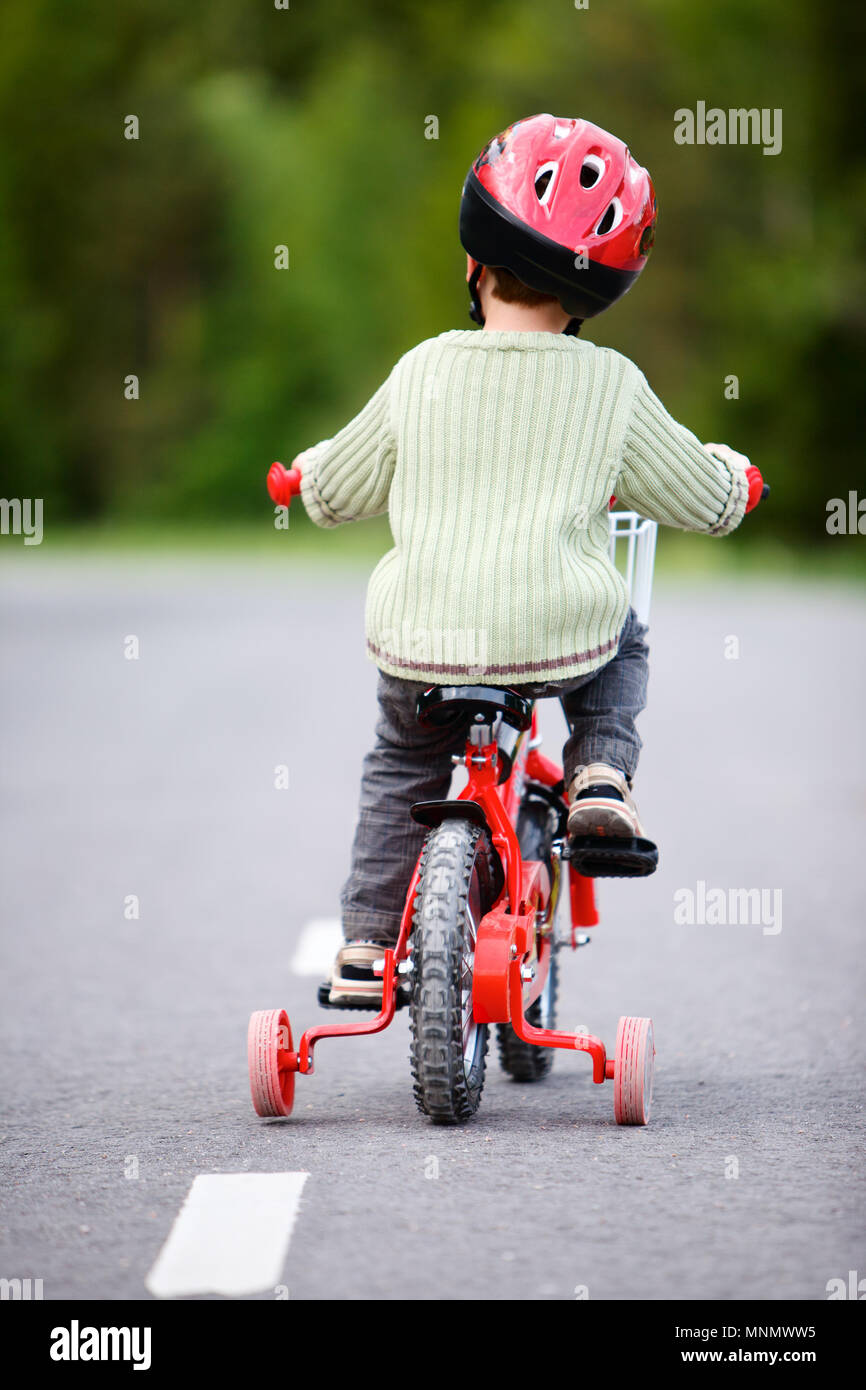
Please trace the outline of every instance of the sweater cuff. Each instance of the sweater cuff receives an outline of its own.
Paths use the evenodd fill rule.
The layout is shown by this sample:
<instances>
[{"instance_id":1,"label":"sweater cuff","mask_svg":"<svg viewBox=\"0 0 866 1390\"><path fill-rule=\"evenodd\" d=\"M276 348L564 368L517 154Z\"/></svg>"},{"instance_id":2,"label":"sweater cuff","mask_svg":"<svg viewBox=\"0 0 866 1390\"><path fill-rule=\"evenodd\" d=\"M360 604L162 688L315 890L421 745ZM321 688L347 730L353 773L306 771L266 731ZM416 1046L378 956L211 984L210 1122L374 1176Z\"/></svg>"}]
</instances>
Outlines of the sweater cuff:
<instances>
[{"instance_id":1,"label":"sweater cuff","mask_svg":"<svg viewBox=\"0 0 866 1390\"><path fill-rule=\"evenodd\" d=\"M350 519L342 516L333 510L322 496L316 483L316 472L315 465L302 474L300 496L309 517L317 526L328 528L337 526Z\"/></svg>"},{"instance_id":2,"label":"sweater cuff","mask_svg":"<svg viewBox=\"0 0 866 1390\"><path fill-rule=\"evenodd\" d=\"M727 502L718 520L709 530L708 534L712 536L724 536L735 530L744 517L748 500L748 481L744 470L737 468L731 468L732 487Z\"/></svg>"}]
</instances>

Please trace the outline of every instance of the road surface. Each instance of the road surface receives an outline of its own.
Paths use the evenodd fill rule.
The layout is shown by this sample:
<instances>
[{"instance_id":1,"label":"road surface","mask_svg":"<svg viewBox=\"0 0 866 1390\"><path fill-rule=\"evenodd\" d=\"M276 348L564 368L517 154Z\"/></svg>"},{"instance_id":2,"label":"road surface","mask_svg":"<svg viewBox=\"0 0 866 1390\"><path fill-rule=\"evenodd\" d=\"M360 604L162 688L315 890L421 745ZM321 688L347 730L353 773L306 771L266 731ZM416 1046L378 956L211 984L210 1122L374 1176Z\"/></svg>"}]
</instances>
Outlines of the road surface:
<instances>
[{"instance_id":1,"label":"road surface","mask_svg":"<svg viewBox=\"0 0 866 1390\"><path fill-rule=\"evenodd\" d=\"M866 609L858 590L776 584L659 585L654 609L652 675L637 799L647 830L661 845L661 868L652 879L601 886L602 921L589 948L563 963L560 1023L614 1037L619 1013L652 1014L658 1048L654 1113L648 1129L620 1130L613 1122L611 1086L593 1087L587 1058L561 1052L546 1083L523 1088L505 1078L492 1055L480 1114L462 1129L434 1129L412 1106L405 1012L383 1036L320 1044L315 1076L298 1078L295 1114L288 1122L260 1122L250 1110L244 1038L250 1010L285 1005L296 1029L319 1021L314 976L297 972L306 928L335 918L354 822L360 764L371 737L376 672L363 653L364 571L293 569L233 560L53 559L45 547L7 559L2 568L3 1211L0 1277L41 1280L45 1298L215 1297L207 1272L221 1248L246 1297L308 1299L825 1299L828 1280L866 1271L863 1235L863 1052L864 664ZM235 1248L240 1174L277 1175L250 1199L275 1236L269 1256ZM722 925L704 908L712 889L729 911L751 887L765 891L760 920ZM558 704L544 703L545 751L557 754L564 726ZM198 1193L165 1245L196 1178L226 1175ZM316 932L315 925L304 949L315 970Z\"/></svg>"}]
</instances>

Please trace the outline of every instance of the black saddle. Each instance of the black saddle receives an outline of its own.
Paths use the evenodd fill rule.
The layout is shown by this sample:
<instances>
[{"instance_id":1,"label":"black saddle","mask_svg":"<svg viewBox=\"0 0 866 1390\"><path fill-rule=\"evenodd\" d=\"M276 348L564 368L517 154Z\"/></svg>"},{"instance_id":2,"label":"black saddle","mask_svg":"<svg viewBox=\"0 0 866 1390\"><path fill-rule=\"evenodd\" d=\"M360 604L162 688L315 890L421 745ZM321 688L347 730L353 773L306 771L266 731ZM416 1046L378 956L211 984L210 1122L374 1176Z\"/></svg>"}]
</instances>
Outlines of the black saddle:
<instances>
[{"instance_id":1,"label":"black saddle","mask_svg":"<svg viewBox=\"0 0 866 1390\"><path fill-rule=\"evenodd\" d=\"M463 721L470 722L480 714L484 716L485 721L491 723L501 714L504 723L519 731L524 731L531 726L533 702L512 689L481 685L434 686L426 690L418 697L416 708L418 722L425 726L443 727Z\"/></svg>"}]
</instances>

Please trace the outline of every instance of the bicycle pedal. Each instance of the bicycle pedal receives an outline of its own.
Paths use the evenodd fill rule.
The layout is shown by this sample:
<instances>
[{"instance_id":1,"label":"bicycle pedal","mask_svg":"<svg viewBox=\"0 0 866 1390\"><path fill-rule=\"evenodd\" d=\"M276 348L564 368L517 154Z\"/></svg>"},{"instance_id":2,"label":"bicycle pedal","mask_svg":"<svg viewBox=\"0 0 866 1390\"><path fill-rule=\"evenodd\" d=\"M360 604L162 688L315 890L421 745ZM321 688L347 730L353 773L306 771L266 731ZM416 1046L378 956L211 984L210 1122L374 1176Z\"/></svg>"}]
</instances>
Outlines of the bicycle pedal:
<instances>
[{"instance_id":1,"label":"bicycle pedal","mask_svg":"<svg viewBox=\"0 0 866 1390\"><path fill-rule=\"evenodd\" d=\"M584 877L635 877L646 876L654 872L658 865L658 848L652 841L638 837L626 837L576 836L569 840L563 854Z\"/></svg>"}]
</instances>

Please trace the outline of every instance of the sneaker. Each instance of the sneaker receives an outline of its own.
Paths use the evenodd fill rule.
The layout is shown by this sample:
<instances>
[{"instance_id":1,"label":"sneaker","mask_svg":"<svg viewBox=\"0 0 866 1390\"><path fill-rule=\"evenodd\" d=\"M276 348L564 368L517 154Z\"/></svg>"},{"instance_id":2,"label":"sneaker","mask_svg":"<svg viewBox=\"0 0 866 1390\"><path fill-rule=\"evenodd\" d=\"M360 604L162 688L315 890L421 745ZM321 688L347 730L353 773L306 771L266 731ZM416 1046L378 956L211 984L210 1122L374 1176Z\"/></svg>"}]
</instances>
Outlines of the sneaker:
<instances>
[{"instance_id":1,"label":"sneaker","mask_svg":"<svg viewBox=\"0 0 866 1390\"><path fill-rule=\"evenodd\" d=\"M567 825L568 835L631 838L643 838L644 834L626 777L621 771L603 763L594 763L577 769L569 788L570 806Z\"/></svg>"},{"instance_id":2,"label":"sneaker","mask_svg":"<svg viewBox=\"0 0 866 1390\"><path fill-rule=\"evenodd\" d=\"M373 962L382 959L387 945L369 940L357 940L344 944L337 953L330 977L329 1002L331 1006L354 1007L381 1007L384 980L373 973Z\"/></svg>"}]
</instances>

